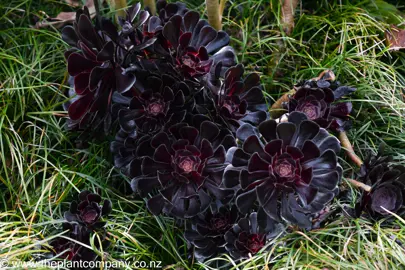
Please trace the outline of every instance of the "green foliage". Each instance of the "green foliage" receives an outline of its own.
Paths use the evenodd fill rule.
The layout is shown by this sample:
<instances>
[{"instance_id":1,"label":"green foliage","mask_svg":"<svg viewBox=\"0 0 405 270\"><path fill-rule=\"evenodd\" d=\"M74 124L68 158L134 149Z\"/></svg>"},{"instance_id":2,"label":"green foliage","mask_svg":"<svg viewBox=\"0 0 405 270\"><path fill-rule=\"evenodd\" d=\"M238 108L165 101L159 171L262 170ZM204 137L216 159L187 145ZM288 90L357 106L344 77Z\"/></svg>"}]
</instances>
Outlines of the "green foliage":
<instances>
[{"instance_id":1,"label":"green foliage","mask_svg":"<svg viewBox=\"0 0 405 270\"><path fill-rule=\"evenodd\" d=\"M189 269L213 269L228 262L224 269L267 269L393 269L405 264L404 248L405 238L405 222L399 218L392 227L379 223L374 225L363 220L349 221L342 215L322 229L306 233L291 229L292 233L275 241L275 248L268 253L259 254L251 259L239 264L224 256L199 265L189 258L186 244L172 219L164 217L154 217L147 212L143 201L134 200L127 187L129 180L114 169L107 142L92 144L88 150L75 149L74 134L67 134L63 127L66 115L61 106L65 99L63 93L66 88L67 73L63 53L65 46L60 38L59 30L50 28L38 30L30 27L35 16L43 17L42 10L51 16L72 9L59 1L14 0L0 3L0 191L0 258L24 261L34 260L37 254L46 252L43 247L60 230L63 214L72 198L76 198L80 189L101 190L101 196L111 199L114 210L107 226L113 245L108 254L103 254L104 260L159 261L168 269L184 268ZM296 15L296 26L291 37L285 36L279 23L280 8L277 1L249 0L229 0L223 18L224 28L233 38L232 42L238 54L239 61L248 69L260 73L268 95L275 99L288 90L299 80L315 77L325 69L332 69L341 81L358 89L352 100L354 107L353 120L354 126L349 136L357 153L363 158L369 151L374 151L383 140L398 162L405 159L405 135L403 123L405 108L402 91L405 87L405 56L402 52L396 53L389 52L384 40L384 32L391 23L397 23L402 19L398 4L381 1L309 1ZM346 177L354 176L355 167L341 155ZM204 11L203 0L189 0L188 6ZM331 209L339 209L341 202L335 201Z\"/></svg>"}]
</instances>

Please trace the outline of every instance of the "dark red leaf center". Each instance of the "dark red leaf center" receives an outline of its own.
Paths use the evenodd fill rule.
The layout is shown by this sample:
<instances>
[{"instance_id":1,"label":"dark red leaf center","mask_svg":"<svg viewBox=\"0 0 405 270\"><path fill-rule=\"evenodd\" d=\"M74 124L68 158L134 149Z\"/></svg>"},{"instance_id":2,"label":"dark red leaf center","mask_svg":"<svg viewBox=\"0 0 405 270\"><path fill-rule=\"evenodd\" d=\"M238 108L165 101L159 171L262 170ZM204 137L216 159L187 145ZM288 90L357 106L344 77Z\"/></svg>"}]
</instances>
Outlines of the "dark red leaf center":
<instances>
[{"instance_id":1,"label":"dark red leaf center","mask_svg":"<svg viewBox=\"0 0 405 270\"><path fill-rule=\"evenodd\" d=\"M247 243L247 247L252 254L256 254L260 249L262 249L265 244L265 238L263 235L257 234L251 234L248 239Z\"/></svg>"},{"instance_id":2,"label":"dark red leaf center","mask_svg":"<svg viewBox=\"0 0 405 270\"><path fill-rule=\"evenodd\" d=\"M82 215L82 219L85 223L89 223L90 224L95 222L98 218L98 216L99 216L97 211L92 209L93 210L85 210Z\"/></svg>"}]
</instances>

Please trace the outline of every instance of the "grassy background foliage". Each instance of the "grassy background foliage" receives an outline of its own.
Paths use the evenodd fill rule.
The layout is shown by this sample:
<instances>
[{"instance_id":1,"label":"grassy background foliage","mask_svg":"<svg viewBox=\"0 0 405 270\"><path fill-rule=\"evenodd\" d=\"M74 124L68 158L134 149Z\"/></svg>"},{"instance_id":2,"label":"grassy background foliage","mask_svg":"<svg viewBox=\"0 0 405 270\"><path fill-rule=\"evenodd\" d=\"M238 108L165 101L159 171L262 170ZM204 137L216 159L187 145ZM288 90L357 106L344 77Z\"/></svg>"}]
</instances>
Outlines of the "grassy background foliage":
<instances>
[{"instance_id":1,"label":"grassy background foliage","mask_svg":"<svg viewBox=\"0 0 405 270\"><path fill-rule=\"evenodd\" d=\"M65 115L61 104L66 101L63 92L66 88L67 72L63 53L67 46L61 39L58 29L50 28L40 30L29 27L35 23L35 18L54 17L61 11L72 11L71 7L58 0L0 0L0 258L23 261L35 260L39 254L46 252L47 241L61 233L61 223L70 201L76 199L80 190L87 189L101 192L102 196L112 200L114 208L107 226L113 246L108 252L98 251L104 260L161 261L165 269L215 269L218 262L229 264L223 269L399 269L405 267L405 221L399 218L388 226L382 222L375 224L362 220L349 220L340 214L322 229L306 232L289 229L291 233L272 242L270 252L263 252L242 263L235 262L225 255L211 260L204 265L196 263L189 255L181 232L172 219L160 216L156 218L147 212L143 201L135 198L127 188L129 181L113 167L108 141L93 143L85 150L76 149L74 135L64 131ZM389 152L394 155L397 162L405 161L404 93L405 83L405 54L401 52L389 52L385 42L384 33L391 24L403 24L402 12L405 8L394 1L370 0L304 0L296 14L296 26L291 36L286 37L279 22L280 8L277 0L228 0L223 20L225 29L232 37L232 43L238 54L238 59L248 70L260 73L267 95L275 100L300 80L314 77L327 68L332 69L342 83L357 87L358 91L351 97L353 104L353 128L348 134L358 155L363 158L370 152L374 152L382 141L387 143ZM340 159L346 178L355 178L356 167L342 154ZM187 6L204 13L204 0L188 0ZM342 204L336 199L330 208L339 210ZM106 7L102 13L113 18L114 14ZM351 186L344 181L343 188L351 190Z\"/></svg>"}]
</instances>

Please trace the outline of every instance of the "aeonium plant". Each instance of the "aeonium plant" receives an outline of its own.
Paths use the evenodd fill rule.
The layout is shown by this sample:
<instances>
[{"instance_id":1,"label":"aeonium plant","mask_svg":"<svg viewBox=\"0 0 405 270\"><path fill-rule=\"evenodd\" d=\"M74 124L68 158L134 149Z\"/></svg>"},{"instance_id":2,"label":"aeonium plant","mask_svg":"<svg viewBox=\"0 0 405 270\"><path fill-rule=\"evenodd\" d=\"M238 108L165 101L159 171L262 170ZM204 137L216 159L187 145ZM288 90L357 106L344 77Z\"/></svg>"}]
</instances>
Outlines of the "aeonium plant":
<instances>
[{"instance_id":1,"label":"aeonium plant","mask_svg":"<svg viewBox=\"0 0 405 270\"><path fill-rule=\"evenodd\" d=\"M204 261L221 253L225 252L225 248L226 242L224 237L225 233L231 229L240 219L240 215L236 205L228 206L222 205L218 207L216 204L212 204L210 208L203 213L201 213L191 220L191 225L184 235L186 239L194 248L194 256L199 261Z\"/></svg>"},{"instance_id":2,"label":"aeonium plant","mask_svg":"<svg viewBox=\"0 0 405 270\"><path fill-rule=\"evenodd\" d=\"M198 261L202 262L208 259L225 252L229 252L232 257L237 260L247 258L254 255L263 249L264 250L269 241L280 235L283 231L283 226L267 216L262 210L258 212L253 212L249 215L241 215L235 205L230 206L220 205L211 205L210 209L204 213L200 214L193 219L191 227L185 233L185 238L194 248L194 255Z\"/></svg>"},{"instance_id":3,"label":"aeonium plant","mask_svg":"<svg viewBox=\"0 0 405 270\"><path fill-rule=\"evenodd\" d=\"M283 221L311 230L313 217L322 210L337 194L342 175L342 169L337 161L337 154L340 150L340 145L338 139L314 122L309 120L305 114L298 112L294 112L289 115L287 122L279 123L273 119L262 122L257 129L249 124L242 125L236 132L238 139L243 142L241 146L231 148L227 153L227 160L230 164L226 169L224 175L224 183L226 187L238 190L236 201L239 211L244 214L258 208L263 209L266 214L274 220Z\"/></svg>"},{"instance_id":4,"label":"aeonium plant","mask_svg":"<svg viewBox=\"0 0 405 270\"><path fill-rule=\"evenodd\" d=\"M396 165L392 163L392 157L384 155L384 145L381 145L377 154L375 155L369 155L360 169L358 180L362 185L363 189L360 196L357 201L354 208L346 208L345 210L348 215L355 218L362 216L375 220L390 217L392 213L402 216L405 212L405 166L401 165Z\"/></svg>"},{"instance_id":5,"label":"aeonium plant","mask_svg":"<svg viewBox=\"0 0 405 270\"><path fill-rule=\"evenodd\" d=\"M107 237L105 228L106 222L102 218L108 216L112 209L111 201L105 199L102 207L100 204L102 200L98 194L86 190L79 193L79 203L73 201L70 206L70 210L65 213L65 221L62 225L63 231L67 231L62 237L58 237L50 243L53 255L71 261L84 261L89 262L97 260L98 254L86 246L91 246L91 239L93 234L97 234L99 236L94 239L100 239L100 241L94 241L95 247L105 251L110 246L110 242ZM82 268L74 268L78 270Z\"/></svg>"},{"instance_id":6,"label":"aeonium plant","mask_svg":"<svg viewBox=\"0 0 405 270\"><path fill-rule=\"evenodd\" d=\"M101 19L97 25L93 25L87 10L79 11L76 22L63 30L63 39L74 48L67 52L68 70L73 79L70 103L67 107L71 122L69 127L97 131L102 125L108 132L119 126L111 146L115 166L131 179L131 188L139 196L145 198L148 210L155 215L164 214L184 221L189 226L185 236L197 259L202 261L227 251L235 260L247 258L265 249L271 239L278 235L284 223L307 229L313 228L314 219L322 215L337 193L343 172L336 158L340 150L339 141L326 130L343 132L350 126L348 116L353 107L343 97L353 92L354 88L339 85L330 72L314 80L308 80L296 86L296 91L285 105L289 113L286 121L268 120L268 108L258 74L245 74L244 66L236 64L235 54L229 44L230 38L226 32L213 29L197 12L188 10L184 4L157 1L158 16L151 16L137 4L128 9L125 17L119 19L119 26L106 19ZM79 202L73 202L65 217L69 237L88 246L90 234L104 232L105 217L111 210L111 204L107 199L103 204L99 195L87 191L80 193ZM376 179L372 192L365 194L359 208L365 211L372 210L374 214L385 215L382 209L398 212L403 206L402 170L392 167L380 176L368 168L367 179ZM56 251L68 250L67 258L72 259L87 253L76 243L59 238L54 246ZM84 256L91 260L97 257L93 252Z\"/></svg>"},{"instance_id":7,"label":"aeonium plant","mask_svg":"<svg viewBox=\"0 0 405 270\"><path fill-rule=\"evenodd\" d=\"M214 198L224 202L231 201L235 192L222 186L222 175L225 168L226 150L235 145L235 140L231 133L219 129L216 124L209 121L203 116L195 116L195 126L190 126L185 123L176 124L170 127L168 131L158 133L148 140L144 140L138 149L142 149L138 154L142 156L133 156L133 160L130 165L130 173L133 178L131 185L134 191L143 196L150 194L154 196L148 200L147 207L155 216L162 212L180 218L191 218L206 210Z\"/></svg>"},{"instance_id":8,"label":"aeonium plant","mask_svg":"<svg viewBox=\"0 0 405 270\"><path fill-rule=\"evenodd\" d=\"M86 190L87 191L82 191L79 195L79 202L73 201L70 206L70 210L65 213L65 219L69 222L77 222L84 225L85 227L94 228L100 228L105 226L106 222L102 220L102 216L106 216L112 211L111 201L105 199L102 206L100 205L101 201L101 197L99 195Z\"/></svg>"},{"instance_id":9,"label":"aeonium plant","mask_svg":"<svg viewBox=\"0 0 405 270\"><path fill-rule=\"evenodd\" d=\"M268 106L265 98L263 94L263 89L260 83L260 76L256 73L250 73L244 77L244 67L240 64L229 68L225 73L224 77L221 76L221 69L222 61L213 67L206 83L206 91L201 91L196 107L197 111L202 114L208 115L216 122L220 125L234 132L244 123L249 123L256 126L268 118Z\"/></svg>"},{"instance_id":10,"label":"aeonium plant","mask_svg":"<svg viewBox=\"0 0 405 270\"><path fill-rule=\"evenodd\" d=\"M206 76L214 64L220 64L222 76L228 68L236 64L236 58L232 48L228 44L230 39L227 33L215 30L194 11L190 11L181 3L172 3L168 4L164 1L158 1L158 16L151 16L147 11L141 10L139 2L126 10L126 16L119 19L119 27L108 19L102 17L96 26L92 23L88 9L78 10L74 25L65 27L62 32L62 39L72 47L65 54L68 64L68 71L72 78L72 90L66 94L71 99L64 105L69 115L68 128L98 134L103 128L105 133L110 132L117 117L126 119L120 122L124 130L133 129L135 121L139 129L156 129L166 120L182 122L182 111L176 111L183 103L187 103L203 87ZM163 76L173 77L175 82L181 89L169 85L172 91L167 90L164 83L161 89L149 85L150 81L143 78L163 78ZM151 121L143 121L143 111ZM125 112L118 116L119 109L130 109ZM152 123L154 118L158 123Z\"/></svg>"},{"instance_id":11,"label":"aeonium plant","mask_svg":"<svg viewBox=\"0 0 405 270\"><path fill-rule=\"evenodd\" d=\"M66 26L62 32L63 41L73 47L64 53L68 63L68 74L73 77L74 93L69 93L69 97L75 96L72 102L67 103L67 108L70 120L67 126L71 129L75 129L92 131L101 129L108 133L112 122L112 113L114 100L120 100L119 95L127 95L132 96L137 91L133 87L136 81L134 73L125 70L137 62L128 63L127 59L135 59L144 57L144 49L149 46L156 40L152 37L140 36L135 34L149 16L145 10L140 12L140 5L138 4L128 9L126 20L122 20L121 31L109 20L103 17L101 24L97 26L92 23L88 9L79 10L76 15L76 20L73 26ZM134 21L139 14L139 21Z\"/></svg>"},{"instance_id":12,"label":"aeonium plant","mask_svg":"<svg viewBox=\"0 0 405 270\"><path fill-rule=\"evenodd\" d=\"M224 236L226 244L225 243L225 248L233 258L237 260L246 259L253 256L259 252L271 247L268 242L280 235L283 231L283 226L272 219L261 210L257 212L253 212L246 217L239 219L230 230L226 232Z\"/></svg>"},{"instance_id":13,"label":"aeonium plant","mask_svg":"<svg viewBox=\"0 0 405 270\"><path fill-rule=\"evenodd\" d=\"M163 67L169 65L173 66L176 73L180 73L186 78L199 80L210 71L212 65L222 61L223 72L229 67L235 65L236 58L232 47L228 46L230 39L228 34L223 31L216 31L206 20L200 19L198 12L188 10L183 3L180 2L167 4L165 0L157 3L159 16L150 18L147 30L147 32L157 38L157 40L152 48L153 57L161 60L159 64Z\"/></svg>"},{"instance_id":14,"label":"aeonium plant","mask_svg":"<svg viewBox=\"0 0 405 270\"><path fill-rule=\"evenodd\" d=\"M334 131L344 131L350 129L351 125L349 120L349 116L352 110L352 103L343 99L346 96L357 90L352 87L341 85L339 81L335 81L335 76L332 71L328 70L322 73L321 73L319 77L301 82L294 86L295 92L284 105L285 109L287 109L289 113L296 111L304 113L311 120L315 122L324 128Z\"/></svg>"}]
</instances>

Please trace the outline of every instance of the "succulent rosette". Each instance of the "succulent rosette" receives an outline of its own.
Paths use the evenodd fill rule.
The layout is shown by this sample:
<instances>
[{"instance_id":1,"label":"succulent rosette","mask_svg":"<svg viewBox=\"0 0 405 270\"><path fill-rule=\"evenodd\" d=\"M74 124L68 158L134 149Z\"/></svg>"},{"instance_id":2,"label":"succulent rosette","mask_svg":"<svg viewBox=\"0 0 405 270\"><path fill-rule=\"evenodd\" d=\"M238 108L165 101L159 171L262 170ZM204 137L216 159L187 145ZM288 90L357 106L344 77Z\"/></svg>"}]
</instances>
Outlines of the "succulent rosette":
<instances>
[{"instance_id":1,"label":"succulent rosette","mask_svg":"<svg viewBox=\"0 0 405 270\"><path fill-rule=\"evenodd\" d=\"M103 18L100 23L101 29L93 25L87 8L77 11L76 20L73 26L66 26L62 32L62 39L74 48L64 53L67 59L69 75L74 77L74 91L77 96L74 101L68 104L68 112L71 120L70 128L75 129L97 128L104 125L104 131L108 131L112 121L112 106L114 98L119 100L119 95L127 95L132 96L136 94L133 86L136 80L135 75L125 69L130 66L127 60L133 60L136 55L143 55L143 50L154 42L155 38L143 37L137 27L145 22L149 16L146 11L139 12L140 5L138 4L128 10L127 20L122 20L122 29L119 33L117 28L110 20ZM139 13L139 20L135 25L131 23Z\"/></svg>"},{"instance_id":2,"label":"succulent rosette","mask_svg":"<svg viewBox=\"0 0 405 270\"><path fill-rule=\"evenodd\" d=\"M242 146L231 148L227 154L227 161L231 163L226 169L224 176L224 183L226 187L239 189L239 194L235 201L240 213L247 213L256 207L255 201L271 218L277 220L281 219L304 228L311 228L312 216L321 211L338 193L338 184L341 180L342 174L342 169L338 163L336 154L340 151L340 144L337 138L331 135L317 124L307 118L305 114L293 111L288 118L288 122L278 123L274 120L268 120L261 123L258 128L245 124L240 127L237 132L237 138L243 142Z\"/></svg>"},{"instance_id":3,"label":"succulent rosette","mask_svg":"<svg viewBox=\"0 0 405 270\"><path fill-rule=\"evenodd\" d=\"M314 79L305 81L298 84L294 87L296 91L285 105L285 107L289 113L296 111L305 113L309 119L319 124L321 127L329 129L333 131L343 131L347 130L352 126L349 120L349 116L352 110L352 103L341 99L344 98L343 97L354 92L356 89L352 87L343 86L338 82L334 81L334 76L327 72L319 79Z\"/></svg>"},{"instance_id":4,"label":"succulent rosette","mask_svg":"<svg viewBox=\"0 0 405 270\"><path fill-rule=\"evenodd\" d=\"M239 219L239 213L236 206L234 205L230 207L223 206L219 207L212 207L204 213L200 214L193 219L191 228L185 232L185 237L190 244L194 247L194 255L198 261L203 261L225 251L225 241L224 237L225 233L233 227Z\"/></svg>"},{"instance_id":5,"label":"succulent rosette","mask_svg":"<svg viewBox=\"0 0 405 270\"><path fill-rule=\"evenodd\" d=\"M119 122L122 129L129 133L136 129L139 133L146 134L155 134L166 129L174 124L182 122L185 117L187 112L191 112L194 108L195 102L191 95L193 94L186 82L177 80L169 75L163 75L160 77L153 75L149 75L145 84L146 88L144 92L138 96L133 97L129 104L129 108L120 110L119 115Z\"/></svg>"},{"instance_id":6,"label":"succulent rosette","mask_svg":"<svg viewBox=\"0 0 405 270\"><path fill-rule=\"evenodd\" d=\"M72 202L69 211L65 213L66 222L63 223L63 231L67 231L63 237L59 237L49 243L52 248L52 254L57 257L72 261L83 261L90 262L98 259L98 254L85 246L91 246L91 234L97 231L100 241L94 241L95 247L106 251L110 244L106 236L106 231L104 227L106 223L101 221L101 217L107 215L111 210L111 202L105 199L103 207L100 206L101 198L98 194L92 193L88 191L82 191L79 195L80 203ZM73 268L77 270L82 268Z\"/></svg>"},{"instance_id":7,"label":"succulent rosette","mask_svg":"<svg viewBox=\"0 0 405 270\"><path fill-rule=\"evenodd\" d=\"M214 69L210 77L209 83L207 85L208 90L204 92L201 104L196 106L199 113L209 115L218 123L235 132L242 123L249 123L255 126L266 120L268 107L260 83L260 78L258 74L252 73L243 78L244 70L243 65L240 64L229 68L226 72L223 80L221 79L220 70L221 62Z\"/></svg>"},{"instance_id":8,"label":"succulent rosette","mask_svg":"<svg viewBox=\"0 0 405 270\"><path fill-rule=\"evenodd\" d=\"M366 217L377 220L391 216L391 212L395 214L402 215L405 213L404 209L405 189L405 166L392 164L392 157L383 155L383 147L380 147L379 152L375 155L369 155L361 167L358 180L366 185L370 186L370 190L363 190L360 197L358 199L354 208L347 208L346 211L349 215L355 218L359 217L364 213Z\"/></svg>"},{"instance_id":9,"label":"succulent rosette","mask_svg":"<svg viewBox=\"0 0 405 270\"><path fill-rule=\"evenodd\" d=\"M151 17L144 29L145 35L153 36L157 39L153 47L153 52L156 58L160 59L161 68L168 66L174 67L176 73L179 72L187 78L191 78L195 79L207 74L214 63L222 62L223 72L229 67L236 63L236 57L233 51L232 47L228 46L230 39L227 33L223 31L217 31L209 25L207 21L200 19L200 15L196 12L187 10L183 4L177 3L166 4L162 1L158 6L159 17L155 16Z\"/></svg>"},{"instance_id":10,"label":"succulent rosette","mask_svg":"<svg viewBox=\"0 0 405 270\"><path fill-rule=\"evenodd\" d=\"M103 227L107 223L101 220L103 216L108 216L112 209L111 201L105 199L102 207L100 204L102 200L99 194L91 193L92 192L85 190L87 191L82 191L79 195L79 202L73 201L70 206L70 210L65 213L65 219L69 222L78 222L83 225L90 228L99 228Z\"/></svg>"},{"instance_id":11,"label":"succulent rosette","mask_svg":"<svg viewBox=\"0 0 405 270\"><path fill-rule=\"evenodd\" d=\"M269 240L271 240L278 236L282 231L282 226L270 218L260 210L259 212L252 212L248 217L240 219L224 236L226 242L225 247L229 254L235 259L246 259L264 249Z\"/></svg>"},{"instance_id":12,"label":"succulent rosette","mask_svg":"<svg viewBox=\"0 0 405 270\"><path fill-rule=\"evenodd\" d=\"M130 174L133 178L131 185L134 191L144 196L150 193L154 195L147 203L148 208L153 214L157 215L163 212L167 214L182 218L190 218L206 210L212 200L211 196L219 200L228 201L232 198L234 193L232 189L227 189L221 186L223 172L226 166L225 161L226 150L235 145L235 138L230 134L226 134L220 131L216 124L206 121L204 117L194 117L205 121L198 122L195 127L182 123L171 126L168 132L161 132L155 135L150 141L146 141L138 146L139 152L146 156L141 159L135 158L130 165Z\"/></svg>"}]
</instances>

